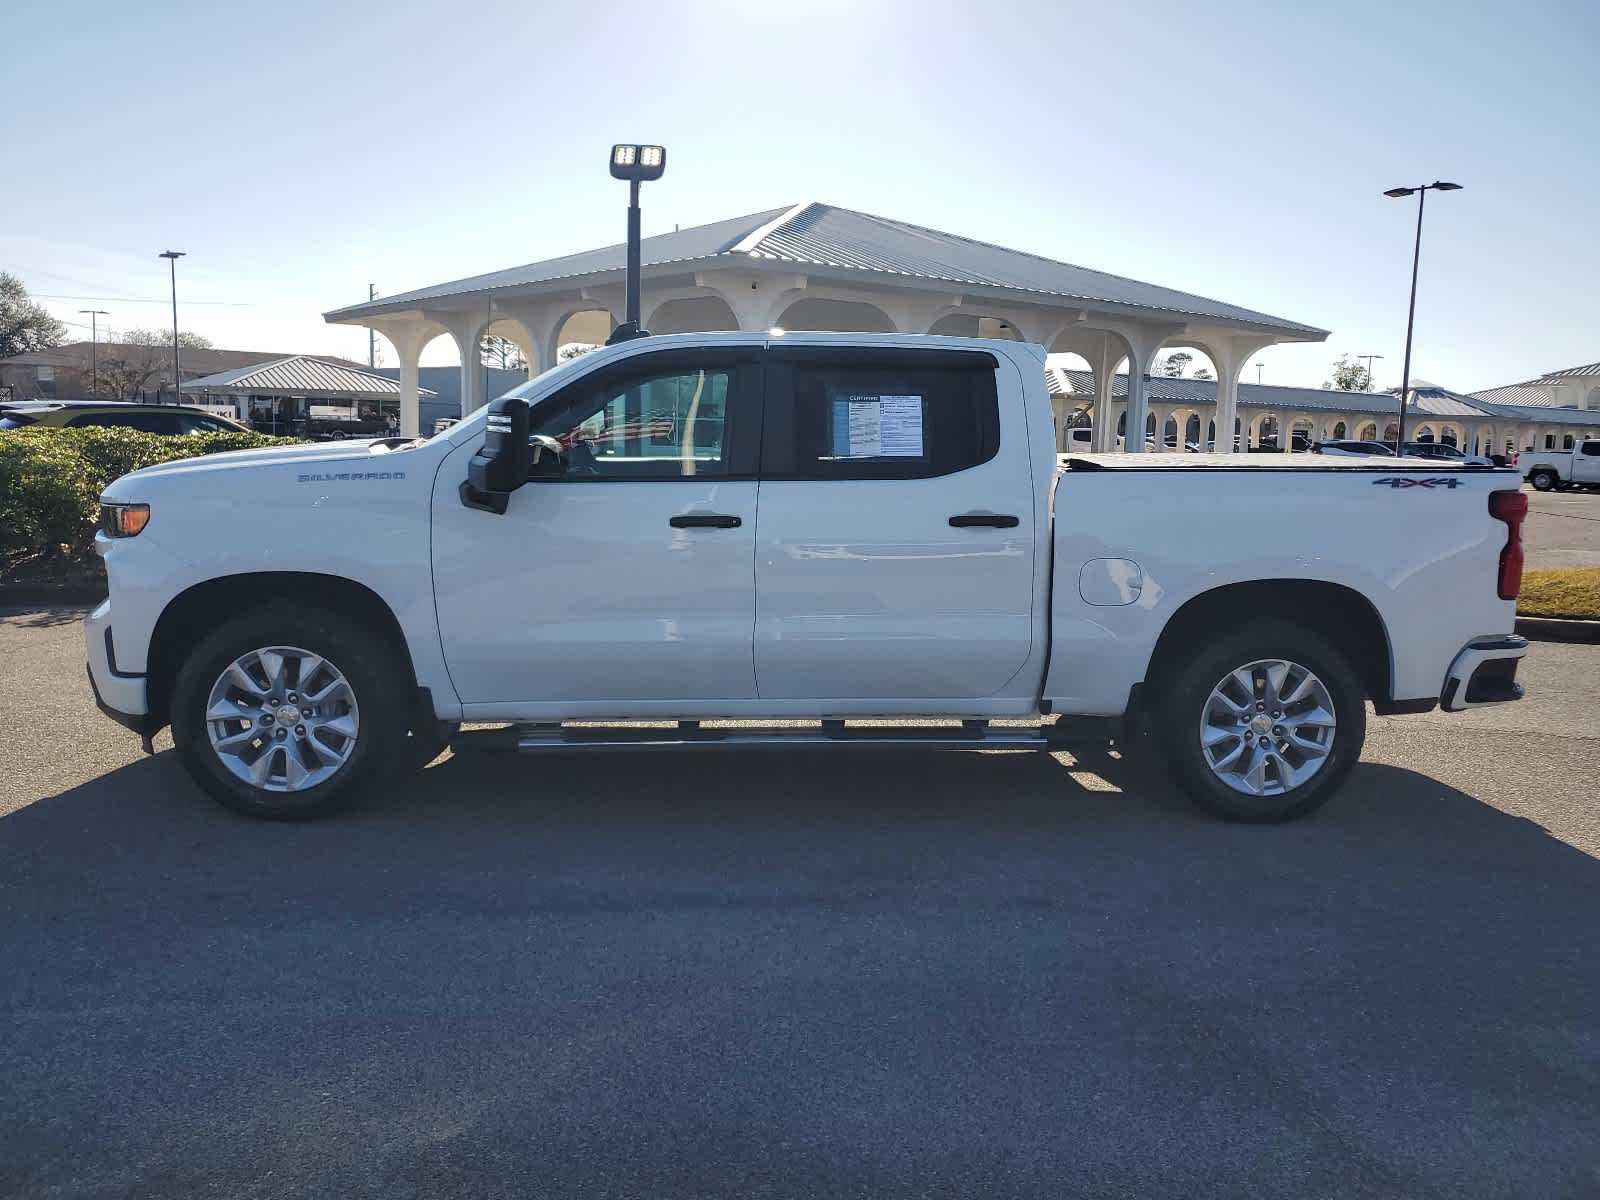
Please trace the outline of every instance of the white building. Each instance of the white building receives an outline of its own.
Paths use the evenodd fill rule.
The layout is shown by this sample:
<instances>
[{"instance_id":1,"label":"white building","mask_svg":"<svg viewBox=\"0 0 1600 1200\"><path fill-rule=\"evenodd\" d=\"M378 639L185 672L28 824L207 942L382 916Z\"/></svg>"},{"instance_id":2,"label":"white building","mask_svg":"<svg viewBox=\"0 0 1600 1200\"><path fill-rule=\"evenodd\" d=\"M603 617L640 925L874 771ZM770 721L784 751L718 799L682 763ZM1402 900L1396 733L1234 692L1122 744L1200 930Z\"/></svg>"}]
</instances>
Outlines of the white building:
<instances>
[{"instance_id":1,"label":"white building","mask_svg":"<svg viewBox=\"0 0 1600 1200\"><path fill-rule=\"evenodd\" d=\"M1147 377L1158 349L1190 346L1208 355L1217 376L1217 403L1224 427L1235 420L1239 374L1247 359L1273 343L1325 340L1327 331L1244 308L884 218L818 203L806 203L646 238L642 246L642 322L653 333L781 328L1001 336L1043 344L1050 352L1080 354L1089 364L1101 410L1129 413L1136 428L1148 419ZM575 341L600 342L623 317L624 246L617 245L353 305L324 314L328 321L374 328L392 342L399 360L402 430L415 432L417 371L422 348L437 336L450 335L461 355L463 413L486 402L477 344L487 334L506 337L522 350L533 373L553 365L559 345ZM1112 382L1124 362L1132 383L1120 400L1112 398ZM1097 422L1100 448L1111 449L1113 422Z\"/></svg>"},{"instance_id":2,"label":"white building","mask_svg":"<svg viewBox=\"0 0 1600 1200\"><path fill-rule=\"evenodd\" d=\"M835 206L808 202L643 239L642 320L651 333L774 329L976 334L1037 342L1053 354L1081 355L1089 370L1051 372L1051 390L1060 428L1108 411L1111 420L1093 420L1095 449L1110 450L1127 426L1229 451L1234 443L1215 430L1233 428L1241 446L1292 442L1278 433L1286 428L1307 438L1394 439L1397 396L1240 384L1246 361L1273 343L1325 341L1322 329L1210 299ZM620 244L352 305L325 314L326 321L373 328L392 342L397 358L401 431L417 433L419 357L430 340L449 335L460 353L460 406L463 416L489 399L478 344L488 334L517 344L534 374L553 365L563 344L603 342L623 317L624 247ZM1501 453L1600 432L1600 363L1472 397L1414 380L1408 437L1447 442L1468 450ZM1149 377L1158 351L1182 347L1209 357L1216 381ZM1127 450L1144 450L1144 438L1131 438Z\"/></svg>"}]
</instances>

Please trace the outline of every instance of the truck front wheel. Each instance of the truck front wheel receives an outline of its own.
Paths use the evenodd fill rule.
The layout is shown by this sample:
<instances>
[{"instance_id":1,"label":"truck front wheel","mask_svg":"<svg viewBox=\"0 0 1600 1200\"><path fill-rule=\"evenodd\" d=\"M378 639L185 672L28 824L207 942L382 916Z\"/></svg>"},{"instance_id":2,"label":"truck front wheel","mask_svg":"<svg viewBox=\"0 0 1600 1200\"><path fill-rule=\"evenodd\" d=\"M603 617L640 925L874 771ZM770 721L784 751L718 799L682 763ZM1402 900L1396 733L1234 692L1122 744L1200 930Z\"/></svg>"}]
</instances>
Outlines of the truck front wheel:
<instances>
[{"instance_id":1,"label":"truck front wheel","mask_svg":"<svg viewBox=\"0 0 1600 1200\"><path fill-rule=\"evenodd\" d=\"M1365 693L1347 658L1315 632L1290 623L1270 621L1220 639L1170 673L1154 698L1155 730L1177 782L1202 806L1229 820L1264 823L1289 821L1319 808L1339 788L1359 758L1365 735Z\"/></svg>"},{"instance_id":2,"label":"truck front wheel","mask_svg":"<svg viewBox=\"0 0 1600 1200\"><path fill-rule=\"evenodd\" d=\"M225 806L244 815L279 821L325 816L382 773L387 764L404 757L408 721L402 698L408 695L407 680L400 679L394 653L381 636L351 618L332 612L285 611L270 605L230 620L200 640L177 673L172 696L172 732L179 756L196 783Z\"/></svg>"}]
</instances>

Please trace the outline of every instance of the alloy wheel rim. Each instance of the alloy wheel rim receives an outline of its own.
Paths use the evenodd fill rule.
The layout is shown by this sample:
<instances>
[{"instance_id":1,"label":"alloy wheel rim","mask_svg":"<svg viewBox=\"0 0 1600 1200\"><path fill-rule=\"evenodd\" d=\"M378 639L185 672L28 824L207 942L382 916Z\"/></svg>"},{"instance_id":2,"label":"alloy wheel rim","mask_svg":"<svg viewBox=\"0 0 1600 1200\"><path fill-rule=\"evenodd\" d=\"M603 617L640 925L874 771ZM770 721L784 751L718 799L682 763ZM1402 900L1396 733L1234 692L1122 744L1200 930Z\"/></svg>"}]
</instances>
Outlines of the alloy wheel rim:
<instances>
[{"instance_id":1,"label":"alloy wheel rim","mask_svg":"<svg viewBox=\"0 0 1600 1200\"><path fill-rule=\"evenodd\" d=\"M359 733L359 710L353 688L342 672L324 657L295 646L271 646L254 649L236 658L217 678L208 697L205 721L213 752L232 775L252 787L275 792L301 792L322 784L346 764L356 746Z\"/></svg>"},{"instance_id":2,"label":"alloy wheel rim","mask_svg":"<svg viewBox=\"0 0 1600 1200\"><path fill-rule=\"evenodd\" d=\"M1307 667L1284 659L1262 659L1244 665L1226 674L1212 690L1203 707L1199 738L1205 762L1216 777L1235 791L1257 797L1284 795L1313 779L1330 757L1337 726L1336 712L1328 687Z\"/></svg>"}]
</instances>

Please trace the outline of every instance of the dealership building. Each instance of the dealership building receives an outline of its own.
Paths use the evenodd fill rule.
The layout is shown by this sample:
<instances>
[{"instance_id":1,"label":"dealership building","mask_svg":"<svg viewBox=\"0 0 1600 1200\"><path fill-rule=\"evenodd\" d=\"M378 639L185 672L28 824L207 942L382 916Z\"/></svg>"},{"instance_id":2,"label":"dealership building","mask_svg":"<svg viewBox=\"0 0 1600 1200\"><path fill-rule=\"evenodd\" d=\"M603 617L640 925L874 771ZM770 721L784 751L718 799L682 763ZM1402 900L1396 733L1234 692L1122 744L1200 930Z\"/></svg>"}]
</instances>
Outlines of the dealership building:
<instances>
[{"instance_id":1,"label":"dealership building","mask_svg":"<svg viewBox=\"0 0 1600 1200\"><path fill-rule=\"evenodd\" d=\"M1398 403L1394 395L1244 385L1239 377L1249 359L1273 344L1324 341L1328 331L1282 317L874 215L812 201L645 238L641 250L642 319L651 333L783 329L989 336L1039 343L1052 355L1076 355L1088 368L1047 372L1062 438L1071 423L1091 423L1093 449L1115 449L1120 431L1143 428L1150 437L1231 448L1235 440L1215 433L1232 428L1240 445L1276 442L1285 428L1312 437L1384 438ZM325 313L326 321L375 329L395 347L401 430L420 430L420 354L436 337L451 337L460 355L460 412L466 415L491 397L479 347L485 336L503 337L521 349L531 376L555 364L563 344L602 342L624 318L625 248L619 244L356 304ZM1600 399L1582 391L1583 406L1520 404L1506 397L1481 405L1473 398L1429 385L1414 391L1414 435L1496 451L1593 430ZM1205 354L1215 380L1152 378L1159 352L1182 347ZM1127 450L1142 451L1145 438L1128 438Z\"/></svg>"}]
</instances>

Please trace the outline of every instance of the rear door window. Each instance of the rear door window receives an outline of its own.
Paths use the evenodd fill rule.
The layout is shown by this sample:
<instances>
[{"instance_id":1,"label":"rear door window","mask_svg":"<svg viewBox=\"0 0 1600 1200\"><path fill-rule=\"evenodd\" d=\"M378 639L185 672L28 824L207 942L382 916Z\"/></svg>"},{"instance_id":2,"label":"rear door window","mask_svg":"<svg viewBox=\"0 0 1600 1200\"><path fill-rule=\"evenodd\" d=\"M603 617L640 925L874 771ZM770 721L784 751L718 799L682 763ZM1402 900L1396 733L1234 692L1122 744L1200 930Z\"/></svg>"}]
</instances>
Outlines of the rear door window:
<instances>
[{"instance_id":1,"label":"rear door window","mask_svg":"<svg viewBox=\"0 0 1600 1200\"><path fill-rule=\"evenodd\" d=\"M985 353L961 351L841 350L805 348L772 350L762 448L762 478L776 480L836 480L929 478L956 473L992 460L999 448L999 416L994 357Z\"/></svg>"}]
</instances>

